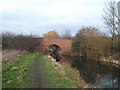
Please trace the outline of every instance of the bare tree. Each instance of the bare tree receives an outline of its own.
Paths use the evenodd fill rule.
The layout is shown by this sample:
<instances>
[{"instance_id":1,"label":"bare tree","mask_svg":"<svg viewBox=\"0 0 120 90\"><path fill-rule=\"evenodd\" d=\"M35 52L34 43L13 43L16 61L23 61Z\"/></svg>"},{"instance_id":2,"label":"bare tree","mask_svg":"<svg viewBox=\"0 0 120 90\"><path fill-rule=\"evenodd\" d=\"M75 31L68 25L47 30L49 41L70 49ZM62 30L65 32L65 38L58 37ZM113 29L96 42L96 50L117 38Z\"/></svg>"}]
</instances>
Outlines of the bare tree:
<instances>
[{"instance_id":1,"label":"bare tree","mask_svg":"<svg viewBox=\"0 0 120 90\"><path fill-rule=\"evenodd\" d=\"M104 12L103 18L104 22L109 29L110 31L110 33L113 37L117 32L117 26L118 20L117 9L117 5L115 1L116 0L111 0L113 1L108 2L103 10Z\"/></svg>"},{"instance_id":2,"label":"bare tree","mask_svg":"<svg viewBox=\"0 0 120 90\"><path fill-rule=\"evenodd\" d=\"M65 39L72 39L71 32L68 28L67 30L65 30L61 37Z\"/></svg>"},{"instance_id":3,"label":"bare tree","mask_svg":"<svg viewBox=\"0 0 120 90\"><path fill-rule=\"evenodd\" d=\"M103 11L104 11L104 13L103 18L104 22L109 30L111 35L112 35L112 44L111 42L112 46L112 53L114 50L115 47L116 49L116 45L117 43L116 42L117 38L120 38L115 35L120 35L120 32L118 27L119 19L120 19L118 15L118 6L116 1L114 0L112 0L108 2L105 7Z\"/></svg>"},{"instance_id":4,"label":"bare tree","mask_svg":"<svg viewBox=\"0 0 120 90\"><path fill-rule=\"evenodd\" d=\"M117 3L118 7L118 35L120 35L120 1Z\"/></svg>"}]
</instances>

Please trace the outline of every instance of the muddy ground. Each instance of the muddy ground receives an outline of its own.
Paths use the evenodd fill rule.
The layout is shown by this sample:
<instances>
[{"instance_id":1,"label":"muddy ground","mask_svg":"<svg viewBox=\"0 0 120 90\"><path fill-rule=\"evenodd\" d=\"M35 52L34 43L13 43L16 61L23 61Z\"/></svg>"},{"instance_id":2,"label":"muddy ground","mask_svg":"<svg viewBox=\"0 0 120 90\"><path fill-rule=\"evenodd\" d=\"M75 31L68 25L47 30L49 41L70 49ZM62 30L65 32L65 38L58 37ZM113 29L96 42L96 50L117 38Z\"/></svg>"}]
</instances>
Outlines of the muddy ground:
<instances>
[{"instance_id":1,"label":"muddy ground","mask_svg":"<svg viewBox=\"0 0 120 90\"><path fill-rule=\"evenodd\" d=\"M33 61L29 69L29 73L28 77L29 75L28 82L28 87L31 88L45 88L46 86L45 87L46 83L44 78L43 77L42 71L43 72L41 65L40 67L40 55L36 57Z\"/></svg>"}]
</instances>

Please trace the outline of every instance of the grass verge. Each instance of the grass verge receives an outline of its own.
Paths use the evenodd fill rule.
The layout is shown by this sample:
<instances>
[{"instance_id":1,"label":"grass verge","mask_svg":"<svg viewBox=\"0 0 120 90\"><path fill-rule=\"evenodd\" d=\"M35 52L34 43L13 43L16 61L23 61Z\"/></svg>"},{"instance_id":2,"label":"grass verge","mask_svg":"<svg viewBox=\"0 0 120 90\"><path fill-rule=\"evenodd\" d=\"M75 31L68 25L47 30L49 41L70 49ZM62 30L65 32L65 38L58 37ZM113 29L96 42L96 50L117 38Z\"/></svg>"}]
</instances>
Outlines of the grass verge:
<instances>
[{"instance_id":1,"label":"grass verge","mask_svg":"<svg viewBox=\"0 0 120 90\"><path fill-rule=\"evenodd\" d=\"M69 77L67 77L69 76L63 73L60 73L58 69L59 68L55 68L55 64L52 63L47 57L48 56L41 56L40 60L41 58L41 64L43 68L44 73L43 71L44 77L45 77L48 84L47 85L48 88L78 88L77 84L74 82L76 81L74 81Z\"/></svg>"},{"instance_id":2,"label":"grass verge","mask_svg":"<svg viewBox=\"0 0 120 90\"><path fill-rule=\"evenodd\" d=\"M67 76L68 74L68 78L69 77L75 82L76 82L79 87L82 88L84 87L86 83L85 84L84 78L83 80L79 73L79 71L71 67L70 64L64 63L61 64L61 65L64 70L66 74Z\"/></svg>"},{"instance_id":3,"label":"grass verge","mask_svg":"<svg viewBox=\"0 0 120 90\"><path fill-rule=\"evenodd\" d=\"M30 66L33 59L37 54L38 53L31 53L27 54L21 55L19 60L17 61L10 62L8 61L4 61L3 59L2 66L2 88L26 88L27 84L26 86L26 81L27 73L29 66Z\"/></svg>"},{"instance_id":4,"label":"grass verge","mask_svg":"<svg viewBox=\"0 0 120 90\"><path fill-rule=\"evenodd\" d=\"M36 53L28 53L30 54L25 54L20 57L20 60L16 61L8 62L9 61L4 61L3 64L2 69L3 73L2 80L3 84L2 82L2 88L28 88L28 79L30 72L29 74L29 70L32 64L34 59L38 54ZM42 69L41 72L43 80L45 80L45 88L79 88L78 85L75 80L74 80L67 74L65 74L64 70L62 70L55 66L55 64L51 62L45 54L44 56L41 52L41 55L39 59L36 60L39 60L40 68ZM66 66L62 69L68 70L69 67L65 65L62 66ZM70 71L72 74L73 72ZM75 75L74 77L76 77Z\"/></svg>"},{"instance_id":5,"label":"grass verge","mask_svg":"<svg viewBox=\"0 0 120 90\"><path fill-rule=\"evenodd\" d=\"M98 60L103 61L103 60L110 61L119 61L119 58L115 58L110 56L106 57L101 56Z\"/></svg>"}]
</instances>

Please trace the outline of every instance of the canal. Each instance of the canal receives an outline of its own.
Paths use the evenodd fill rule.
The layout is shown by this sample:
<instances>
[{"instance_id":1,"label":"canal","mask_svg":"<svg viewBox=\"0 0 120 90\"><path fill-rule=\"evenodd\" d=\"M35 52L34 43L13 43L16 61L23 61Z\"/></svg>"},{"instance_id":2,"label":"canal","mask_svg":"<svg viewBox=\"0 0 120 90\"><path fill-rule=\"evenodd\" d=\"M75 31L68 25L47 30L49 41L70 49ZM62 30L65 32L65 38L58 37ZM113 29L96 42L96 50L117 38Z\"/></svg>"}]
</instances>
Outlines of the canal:
<instances>
[{"instance_id":1,"label":"canal","mask_svg":"<svg viewBox=\"0 0 120 90\"><path fill-rule=\"evenodd\" d=\"M84 79L86 83L90 84L98 88L109 88L113 87L116 88L120 88L120 68L113 65L112 64L99 61L92 60L88 59L86 60L82 57L69 57L58 55L56 55L52 56L58 60L55 61L59 61L61 63L65 63L70 64L71 67L78 70L80 75Z\"/></svg>"}]
</instances>

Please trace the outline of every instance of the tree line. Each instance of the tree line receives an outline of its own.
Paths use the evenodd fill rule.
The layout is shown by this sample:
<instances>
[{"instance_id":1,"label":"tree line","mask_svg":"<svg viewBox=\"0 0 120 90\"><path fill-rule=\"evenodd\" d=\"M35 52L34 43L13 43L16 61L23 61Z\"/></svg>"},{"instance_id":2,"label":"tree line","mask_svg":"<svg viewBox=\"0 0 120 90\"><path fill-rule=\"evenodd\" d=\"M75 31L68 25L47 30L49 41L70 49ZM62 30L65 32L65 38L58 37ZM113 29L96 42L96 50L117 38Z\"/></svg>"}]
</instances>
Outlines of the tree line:
<instances>
[{"instance_id":1,"label":"tree line","mask_svg":"<svg viewBox=\"0 0 120 90\"><path fill-rule=\"evenodd\" d=\"M36 38L36 36L32 35L25 35L21 34L17 35L9 32L6 32L2 34L2 47L3 51L5 49L17 49L23 51L23 50L26 51L31 52L35 51L35 50L38 46L40 43Z\"/></svg>"},{"instance_id":2,"label":"tree line","mask_svg":"<svg viewBox=\"0 0 120 90\"><path fill-rule=\"evenodd\" d=\"M95 27L83 27L79 30L75 36L73 41L72 50L79 53L82 53L83 56L91 58L99 58L101 56L110 56L115 58L116 59L120 59L120 27L119 29L120 21L120 15L118 9L118 5L116 1L114 0L107 2L104 9L103 20L105 24L109 31L109 34L112 36L107 36L99 31L99 29Z\"/></svg>"},{"instance_id":3,"label":"tree line","mask_svg":"<svg viewBox=\"0 0 120 90\"><path fill-rule=\"evenodd\" d=\"M69 29L65 29L67 30L63 30L65 31L61 33L63 34L61 35L55 30L48 31L47 33L43 34L43 37L50 38L59 38L68 39L72 39L71 33Z\"/></svg>"},{"instance_id":4,"label":"tree line","mask_svg":"<svg viewBox=\"0 0 120 90\"><path fill-rule=\"evenodd\" d=\"M118 28L120 24L120 17L119 13L120 11L118 11L118 5L116 1L114 0L112 0L105 4L105 8L103 9L104 13L103 16L103 20L106 26L109 31L110 36L108 36L104 33L101 33L99 29L95 27L88 26L84 26L78 31L74 37L71 36L70 30L64 30L66 31L62 34L64 35L58 36L60 35L56 33L57 34L55 35L55 33L50 35L53 35L53 36L57 36L57 38L71 39L73 40L72 47L72 51L75 52L79 53L86 57L94 59L98 58L97 59L102 56L108 57L109 56L114 57L116 59L120 59L120 28ZM49 31L48 33L43 36L45 37L47 37L51 36L48 34L50 34ZM54 32L56 31L52 31Z\"/></svg>"},{"instance_id":5,"label":"tree line","mask_svg":"<svg viewBox=\"0 0 120 90\"><path fill-rule=\"evenodd\" d=\"M72 52L77 52L79 54L83 54L81 55L87 58L96 59L97 59L101 57L114 57L116 59L120 59L120 39L116 39L115 45L113 49L113 37L110 36L105 33L100 32L100 30L98 28L90 26L84 26L79 30L78 31L74 37L71 35L70 30L65 30L63 34L61 36L57 33L58 32L54 30L47 33L43 35L43 37L54 38L60 38L73 40L71 51ZM116 38L119 38L119 35L115 35ZM114 54L113 52L114 49Z\"/></svg>"},{"instance_id":6,"label":"tree line","mask_svg":"<svg viewBox=\"0 0 120 90\"><path fill-rule=\"evenodd\" d=\"M73 40L72 49L73 52L76 52L82 54L82 56L84 56L88 58L95 59L97 59L102 56L110 56L111 54L111 37L109 37L105 34L100 32L98 28L94 27L90 27L90 26L88 27L83 27L78 31Z\"/></svg>"},{"instance_id":7,"label":"tree line","mask_svg":"<svg viewBox=\"0 0 120 90\"><path fill-rule=\"evenodd\" d=\"M44 34L43 37L60 38L68 39L72 39L73 40L72 47L72 52L76 52L81 54L86 57L94 59L96 59L102 56L108 57L109 56L113 57L117 59L120 59L120 28L118 28L118 25L120 25L120 19L117 7L118 7L117 2L116 4L115 0L111 0L113 1L108 2L105 7L104 10L103 20L109 31L109 34L112 36L108 36L104 33L101 33L99 29L95 27L88 26L84 26L80 28L80 29L76 34L75 36L72 36L70 30L66 30L61 34L63 35L59 35L57 31L55 30L50 31ZM7 49L5 48L12 49L17 49L21 50L34 51L36 47L37 47L40 42L36 39L35 40L35 36L31 35L17 35L10 33L3 33L2 40L2 45L3 49Z\"/></svg>"}]
</instances>

